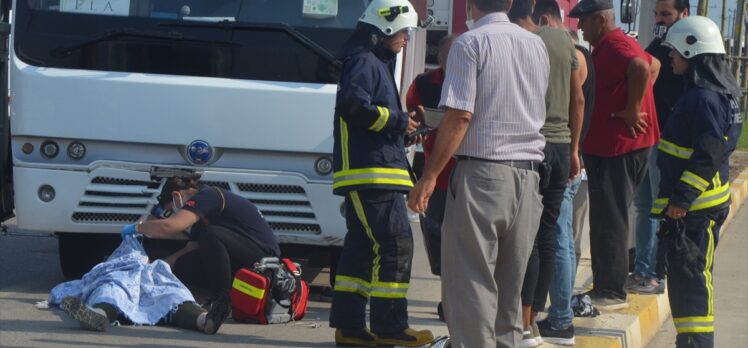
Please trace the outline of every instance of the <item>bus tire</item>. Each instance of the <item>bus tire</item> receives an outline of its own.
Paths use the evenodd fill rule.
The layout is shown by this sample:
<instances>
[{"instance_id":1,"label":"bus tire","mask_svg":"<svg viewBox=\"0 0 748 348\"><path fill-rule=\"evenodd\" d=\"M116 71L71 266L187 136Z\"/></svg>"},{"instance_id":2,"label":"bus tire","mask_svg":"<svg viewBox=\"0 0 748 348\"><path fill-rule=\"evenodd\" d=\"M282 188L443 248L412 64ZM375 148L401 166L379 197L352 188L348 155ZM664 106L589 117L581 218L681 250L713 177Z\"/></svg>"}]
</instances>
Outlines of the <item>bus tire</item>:
<instances>
[{"instance_id":1,"label":"bus tire","mask_svg":"<svg viewBox=\"0 0 748 348\"><path fill-rule=\"evenodd\" d=\"M60 263L62 273L66 278L75 279L79 279L97 264L105 260L108 255L110 255L119 244L120 240L119 235L92 234L82 233L58 233L58 247Z\"/></svg>"}]
</instances>

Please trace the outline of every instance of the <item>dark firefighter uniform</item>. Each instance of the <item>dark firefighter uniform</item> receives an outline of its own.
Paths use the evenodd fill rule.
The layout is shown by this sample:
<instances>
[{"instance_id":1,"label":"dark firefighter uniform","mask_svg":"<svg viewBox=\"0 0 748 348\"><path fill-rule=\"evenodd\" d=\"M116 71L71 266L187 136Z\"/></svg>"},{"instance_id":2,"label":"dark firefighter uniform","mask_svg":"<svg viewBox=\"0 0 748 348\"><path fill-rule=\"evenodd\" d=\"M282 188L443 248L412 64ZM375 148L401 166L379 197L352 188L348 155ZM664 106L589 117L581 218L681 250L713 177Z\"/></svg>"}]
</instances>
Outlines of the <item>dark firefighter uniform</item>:
<instances>
[{"instance_id":1,"label":"dark firefighter uniform","mask_svg":"<svg viewBox=\"0 0 748 348\"><path fill-rule=\"evenodd\" d=\"M661 171L661 180L659 193L652 210L653 215L663 216L669 203L687 209L685 219L685 235L697 246L705 259L705 266L691 278L678 267L669 267L668 280L669 299L679 342L704 342L708 346L713 341L714 323L714 299L712 276L715 249L719 236L719 231L729 212L730 198L728 174L729 169L728 158L735 148L742 129L742 121L738 101L731 96L691 85L675 106L661 136L657 164ZM674 265L673 254L668 254L669 265Z\"/></svg>"},{"instance_id":2,"label":"dark firefighter uniform","mask_svg":"<svg viewBox=\"0 0 748 348\"><path fill-rule=\"evenodd\" d=\"M404 138L408 123L408 114L402 111L394 78L394 54L377 53L373 50L354 54L344 62L336 103L334 126L334 161L333 188L335 194L345 196L345 213L348 232L335 277L334 296L330 320L331 326L344 329L360 329L366 327L365 305L369 299L371 330L377 334L401 332L408 327L406 294L409 286L413 248L412 234L407 215L404 195L412 186L404 149Z\"/></svg>"}]
</instances>

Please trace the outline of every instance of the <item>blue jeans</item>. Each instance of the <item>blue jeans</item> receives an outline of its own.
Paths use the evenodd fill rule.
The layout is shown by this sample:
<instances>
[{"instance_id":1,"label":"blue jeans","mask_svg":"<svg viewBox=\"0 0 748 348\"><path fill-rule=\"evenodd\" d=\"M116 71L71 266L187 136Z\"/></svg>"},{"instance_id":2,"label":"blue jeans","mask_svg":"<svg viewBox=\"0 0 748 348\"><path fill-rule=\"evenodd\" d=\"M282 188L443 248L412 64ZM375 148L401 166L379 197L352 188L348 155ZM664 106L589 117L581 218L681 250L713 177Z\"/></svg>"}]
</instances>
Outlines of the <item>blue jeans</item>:
<instances>
[{"instance_id":1,"label":"blue jeans","mask_svg":"<svg viewBox=\"0 0 748 348\"><path fill-rule=\"evenodd\" d=\"M634 203L636 211L636 218L635 233L636 239L635 246L636 250L634 274L651 279L657 279L655 270L656 262L657 240L657 231L659 224L659 220L651 217L650 213L653 203L657 196L660 179L660 171L656 164L658 151L655 145L650 153L649 164L647 173L638 188L634 199Z\"/></svg>"},{"instance_id":2,"label":"blue jeans","mask_svg":"<svg viewBox=\"0 0 748 348\"><path fill-rule=\"evenodd\" d=\"M549 291L551 302L548 318L550 324L555 328L564 328L572 324L574 315L570 305L576 274L576 266L575 243L573 229L573 201L583 177L580 175L567 184L557 221L555 237L555 264L556 270L552 278Z\"/></svg>"}]
</instances>

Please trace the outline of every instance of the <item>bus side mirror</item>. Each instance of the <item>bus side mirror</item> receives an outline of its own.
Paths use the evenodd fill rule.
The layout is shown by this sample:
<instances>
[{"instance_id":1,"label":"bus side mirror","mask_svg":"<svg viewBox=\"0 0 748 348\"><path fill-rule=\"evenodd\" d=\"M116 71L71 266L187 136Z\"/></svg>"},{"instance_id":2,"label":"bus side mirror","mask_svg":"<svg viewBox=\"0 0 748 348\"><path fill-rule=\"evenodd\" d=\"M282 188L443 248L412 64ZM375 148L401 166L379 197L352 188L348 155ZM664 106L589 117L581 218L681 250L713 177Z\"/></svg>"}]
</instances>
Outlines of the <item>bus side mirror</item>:
<instances>
[{"instance_id":1,"label":"bus side mirror","mask_svg":"<svg viewBox=\"0 0 748 348\"><path fill-rule=\"evenodd\" d=\"M635 0L622 0L620 9L621 17L620 19L622 23L628 24L635 23L638 10L638 2Z\"/></svg>"}]
</instances>

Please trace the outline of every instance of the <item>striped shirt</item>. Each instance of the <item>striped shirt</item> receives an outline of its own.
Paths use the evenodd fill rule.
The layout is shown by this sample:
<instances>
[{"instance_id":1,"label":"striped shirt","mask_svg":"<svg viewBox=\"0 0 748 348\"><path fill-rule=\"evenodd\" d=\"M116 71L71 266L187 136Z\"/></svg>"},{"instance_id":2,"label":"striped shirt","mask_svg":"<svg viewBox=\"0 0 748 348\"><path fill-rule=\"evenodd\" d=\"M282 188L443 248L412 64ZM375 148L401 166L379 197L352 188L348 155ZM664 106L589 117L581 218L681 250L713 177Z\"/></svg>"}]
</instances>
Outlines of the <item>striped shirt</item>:
<instances>
[{"instance_id":1,"label":"striped shirt","mask_svg":"<svg viewBox=\"0 0 748 348\"><path fill-rule=\"evenodd\" d=\"M545 94L547 89L550 69L547 51L540 37L509 22L506 13L495 12L486 15L476 22L473 29L459 36L450 49L446 71L446 76L441 95L440 105L473 113L468 130L456 154L492 160L543 160L544 136L539 132L545 121Z\"/></svg>"}]
</instances>

